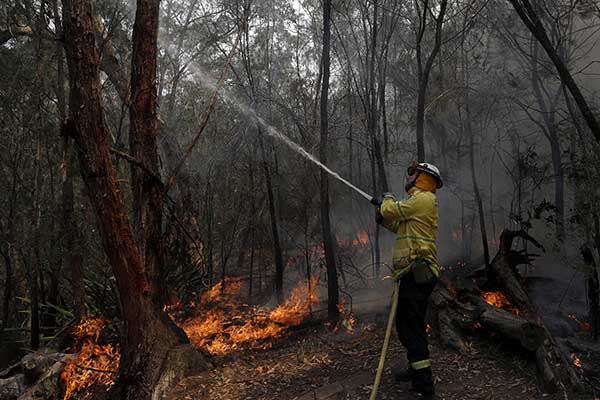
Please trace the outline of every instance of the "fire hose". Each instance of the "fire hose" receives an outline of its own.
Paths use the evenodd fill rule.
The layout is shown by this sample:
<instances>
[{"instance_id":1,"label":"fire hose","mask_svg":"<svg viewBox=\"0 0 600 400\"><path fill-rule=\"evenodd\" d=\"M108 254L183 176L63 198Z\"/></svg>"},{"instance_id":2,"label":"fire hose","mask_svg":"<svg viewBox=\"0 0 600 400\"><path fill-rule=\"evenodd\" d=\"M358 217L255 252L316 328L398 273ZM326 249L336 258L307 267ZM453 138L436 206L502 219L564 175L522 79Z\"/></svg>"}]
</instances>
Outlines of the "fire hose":
<instances>
[{"instance_id":1,"label":"fire hose","mask_svg":"<svg viewBox=\"0 0 600 400\"><path fill-rule=\"evenodd\" d=\"M379 361L379 363L373 387L369 400L375 400L382 375L388 348L389 346L389 342L397 307L398 302L399 290L397 282L395 282L394 285L393 295L391 308L390 312L385 336Z\"/></svg>"}]
</instances>

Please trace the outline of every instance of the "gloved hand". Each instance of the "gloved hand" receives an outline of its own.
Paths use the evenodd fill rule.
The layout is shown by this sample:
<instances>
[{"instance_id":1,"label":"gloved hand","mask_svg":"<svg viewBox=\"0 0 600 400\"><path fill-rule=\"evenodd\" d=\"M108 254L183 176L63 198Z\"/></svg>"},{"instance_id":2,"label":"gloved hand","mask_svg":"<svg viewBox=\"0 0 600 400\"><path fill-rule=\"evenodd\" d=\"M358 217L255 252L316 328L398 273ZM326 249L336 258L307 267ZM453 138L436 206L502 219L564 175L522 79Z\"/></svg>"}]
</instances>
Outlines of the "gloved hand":
<instances>
[{"instance_id":1,"label":"gloved hand","mask_svg":"<svg viewBox=\"0 0 600 400\"><path fill-rule=\"evenodd\" d=\"M377 224L383 224L384 220L384 218L382 214L381 213L379 208L377 208L375 216L375 220Z\"/></svg>"},{"instance_id":2,"label":"gloved hand","mask_svg":"<svg viewBox=\"0 0 600 400\"><path fill-rule=\"evenodd\" d=\"M380 207L382 202L382 198L379 196L375 196L371 198L370 203L377 207Z\"/></svg>"}]
</instances>

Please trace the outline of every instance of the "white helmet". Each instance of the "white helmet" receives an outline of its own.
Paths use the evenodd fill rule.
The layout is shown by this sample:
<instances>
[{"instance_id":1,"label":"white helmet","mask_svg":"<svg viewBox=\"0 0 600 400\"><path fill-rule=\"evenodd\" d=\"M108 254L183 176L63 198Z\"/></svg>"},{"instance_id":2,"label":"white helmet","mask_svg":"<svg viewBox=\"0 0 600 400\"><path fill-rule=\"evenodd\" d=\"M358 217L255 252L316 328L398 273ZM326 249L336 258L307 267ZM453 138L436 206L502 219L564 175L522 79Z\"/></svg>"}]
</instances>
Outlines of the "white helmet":
<instances>
[{"instance_id":1,"label":"white helmet","mask_svg":"<svg viewBox=\"0 0 600 400\"><path fill-rule=\"evenodd\" d=\"M437 187L439 190L443 185L443 181L439 169L435 165L428 163L419 163L416 165L411 165L408 169L408 174L413 175L416 170L422 171L434 176L437 182Z\"/></svg>"}]
</instances>

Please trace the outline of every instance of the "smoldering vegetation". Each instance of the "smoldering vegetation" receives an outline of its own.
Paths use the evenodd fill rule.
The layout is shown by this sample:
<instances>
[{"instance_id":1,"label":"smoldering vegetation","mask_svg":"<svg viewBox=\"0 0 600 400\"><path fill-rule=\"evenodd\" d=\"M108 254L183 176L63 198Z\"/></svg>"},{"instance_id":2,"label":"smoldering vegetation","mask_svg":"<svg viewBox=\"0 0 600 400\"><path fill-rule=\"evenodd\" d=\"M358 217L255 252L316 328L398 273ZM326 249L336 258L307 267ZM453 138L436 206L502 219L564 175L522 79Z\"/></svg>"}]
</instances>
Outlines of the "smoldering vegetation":
<instances>
[{"instance_id":1,"label":"smoldering vegetation","mask_svg":"<svg viewBox=\"0 0 600 400\"><path fill-rule=\"evenodd\" d=\"M230 278L242 282L236 296L244 310L260 307L259 318L272 311L297 287L310 284L321 300L309 303L311 316L327 313L327 265L324 248L320 168L271 131L277 131L319 160L326 154L328 167L371 196L390 191L403 198L406 167L415 158L438 165L446 184L437 192L440 217L437 247L443 269L465 277L494 260L503 230L525 231L544 245L544 253L518 238L512 248L541 254L529 265L518 266L530 296L550 330L558 336L570 336L598 318L590 311L589 282L597 273L600 224L598 215L599 143L544 48L520 20L509 2L468 1L400 2L389 0L351 0L334 2L331 33L331 73L328 100L328 141L320 137L322 89L322 2L315 1L162 0L158 35L157 118L158 180L166 189L160 225L162 244L161 279L166 307L183 306L176 318L191 317L202 296ZM83 311L119 322L123 316L115 275L106 254L77 155L77 145L65 135L69 87L62 28L61 2L9 1L1 7L0 40L0 236L1 350L7 363L24 348L36 348L50 340ZM351 188L329 175L330 216L342 315L372 316L385 313L392 285L388 279L394 236L375 225L373 207ZM137 97L129 92L136 5L131 1L97 1L94 9L101 84L101 103L118 182L128 216L136 214L131 178L130 108ZM599 14L594 1L536 1L538 13L555 48L598 119ZM591 249L593 262L582 257L582 246Z\"/></svg>"}]
</instances>

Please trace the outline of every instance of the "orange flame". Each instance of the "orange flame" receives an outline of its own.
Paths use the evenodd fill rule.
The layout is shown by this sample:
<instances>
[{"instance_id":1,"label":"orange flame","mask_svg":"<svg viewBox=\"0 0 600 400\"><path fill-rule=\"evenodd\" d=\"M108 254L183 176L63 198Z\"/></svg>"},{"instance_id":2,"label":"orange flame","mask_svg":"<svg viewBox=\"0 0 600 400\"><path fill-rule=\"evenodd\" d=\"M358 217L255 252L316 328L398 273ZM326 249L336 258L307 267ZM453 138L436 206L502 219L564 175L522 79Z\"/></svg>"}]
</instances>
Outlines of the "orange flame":
<instances>
[{"instance_id":1,"label":"orange flame","mask_svg":"<svg viewBox=\"0 0 600 400\"><path fill-rule=\"evenodd\" d=\"M574 353L571 353L570 357L574 365L579 368L582 368L582 363L578 356Z\"/></svg>"},{"instance_id":2,"label":"orange flame","mask_svg":"<svg viewBox=\"0 0 600 400\"><path fill-rule=\"evenodd\" d=\"M489 304L495 307L500 308L510 306L510 302L502 292L482 292L481 297Z\"/></svg>"},{"instance_id":3,"label":"orange flame","mask_svg":"<svg viewBox=\"0 0 600 400\"><path fill-rule=\"evenodd\" d=\"M93 398L93 391L103 387L107 392L114 383L120 356L119 348L110 344L98 345L98 338L101 330L109 322L102 318L86 318L73 328L72 334L77 343L82 343L81 349L76 358L68 360L61 374L61 379L65 387L64 400L68 399L77 394L78 398L85 399Z\"/></svg>"},{"instance_id":4,"label":"orange flame","mask_svg":"<svg viewBox=\"0 0 600 400\"><path fill-rule=\"evenodd\" d=\"M353 334L354 332L357 320L352 311L346 310L345 304L338 304L337 306L340 316L339 320L333 328L334 331L338 331L342 327L346 332Z\"/></svg>"},{"instance_id":5,"label":"orange flame","mask_svg":"<svg viewBox=\"0 0 600 400\"><path fill-rule=\"evenodd\" d=\"M279 338L287 334L289 326L300 324L310 313L310 306L319 301L315 288L318 282L318 276L312 276L311 281L311 292L309 293L306 283L301 284L292 290L291 294L281 305L270 311L263 310L240 303L234 296L242 288L239 279L226 281L225 291L220 282L201 296L199 311L196 316L181 323L180 325L194 344L216 354L222 354L248 346L255 346L265 348L272 346L272 342L263 342L267 339ZM210 302L212 307L207 307Z\"/></svg>"},{"instance_id":6,"label":"orange flame","mask_svg":"<svg viewBox=\"0 0 600 400\"><path fill-rule=\"evenodd\" d=\"M364 246L368 244L369 242L369 236L367 231L363 230L357 232L356 237L352 242L353 245L357 246L359 245Z\"/></svg>"}]
</instances>

